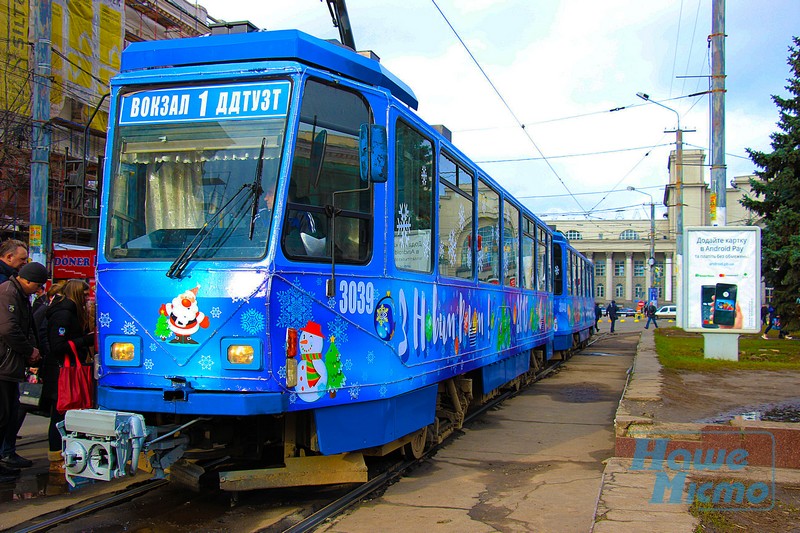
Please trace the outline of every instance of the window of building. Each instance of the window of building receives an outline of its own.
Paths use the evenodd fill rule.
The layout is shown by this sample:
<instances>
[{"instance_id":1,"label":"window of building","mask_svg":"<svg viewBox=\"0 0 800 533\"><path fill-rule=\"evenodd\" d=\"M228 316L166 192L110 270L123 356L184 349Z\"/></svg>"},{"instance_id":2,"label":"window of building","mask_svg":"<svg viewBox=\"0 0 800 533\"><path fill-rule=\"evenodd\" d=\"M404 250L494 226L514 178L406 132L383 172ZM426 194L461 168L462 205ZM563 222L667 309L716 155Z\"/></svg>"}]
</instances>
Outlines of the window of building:
<instances>
[{"instance_id":1,"label":"window of building","mask_svg":"<svg viewBox=\"0 0 800 533\"><path fill-rule=\"evenodd\" d=\"M439 192L439 241L438 250L440 274L450 277L473 279L473 223L472 176L465 167L446 155L441 153L439 160L440 187ZM481 244L479 239L478 245L479 249Z\"/></svg>"},{"instance_id":2,"label":"window of building","mask_svg":"<svg viewBox=\"0 0 800 533\"><path fill-rule=\"evenodd\" d=\"M637 283L634 287L634 296L636 299L640 299L644 298L644 289L642 285Z\"/></svg>"},{"instance_id":3,"label":"window of building","mask_svg":"<svg viewBox=\"0 0 800 533\"><path fill-rule=\"evenodd\" d=\"M434 196L433 146L431 142L405 123L398 121L396 129L395 163L396 171L394 250L396 266L402 269L423 272L432 272L432 219Z\"/></svg>"},{"instance_id":4,"label":"window of building","mask_svg":"<svg viewBox=\"0 0 800 533\"><path fill-rule=\"evenodd\" d=\"M644 277L645 275L645 262L642 260L635 260L634 263L634 277Z\"/></svg>"},{"instance_id":5,"label":"window of building","mask_svg":"<svg viewBox=\"0 0 800 533\"><path fill-rule=\"evenodd\" d=\"M640 239L639 233L631 229L625 229L620 235L620 240L636 240Z\"/></svg>"},{"instance_id":6,"label":"window of building","mask_svg":"<svg viewBox=\"0 0 800 533\"><path fill-rule=\"evenodd\" d=\"M581 233L575 230L570 230L566 231L565 235L568 240L582 240L582 236Z\"/></svg>"},{"instance_id":7,"label":"window of building","mask_svg":"<svg viewBox=\"0 0 800 533\"><path fill-rule=\"evenodd\" d=\"M601 283L596 285L595 290L597 299L598 298L605 298L605 289L604 285Z\"/></svg>"},{"instance_id":8,"label":"window of building","mask_svg":"<svg viewBox=\"0 0 800 533\"><path fill-rule=\"evenodd\" d=\"M622 284L617 284L615 287L615 297L618 298L622 298L624 295L624 288Z\"/></svg>"},{"instance_id":9,"label":"window of building","mask_svg":"<svg viewBox=\"0 0 800 533\"><path fill-rule=\"evenodd\" d=\"M599 262L595 263L594 267L595 269L595 275L596 277L600 277L605 276L606 269L606 265L604 261L603 262Z\"/></svg>"},{"instance_id":10,"label":"window of building","mask_svg":"<svg viewBox=\"0 0 800 533\"><path fill-rule=\"evenodd\" d=\"M616 260L618 261L614 261L614 275L617 276L624 276L625 274L625 261L623 260Z\"/></svg>"}]
</instances>

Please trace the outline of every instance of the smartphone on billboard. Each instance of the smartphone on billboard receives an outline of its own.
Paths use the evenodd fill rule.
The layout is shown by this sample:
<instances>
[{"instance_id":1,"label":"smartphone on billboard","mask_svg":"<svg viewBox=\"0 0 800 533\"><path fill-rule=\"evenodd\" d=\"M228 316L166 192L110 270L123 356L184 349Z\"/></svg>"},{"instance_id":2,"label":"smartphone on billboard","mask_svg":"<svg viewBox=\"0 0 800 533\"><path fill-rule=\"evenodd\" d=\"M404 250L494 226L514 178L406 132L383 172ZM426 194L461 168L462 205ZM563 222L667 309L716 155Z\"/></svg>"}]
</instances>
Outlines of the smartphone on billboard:
<instances>
[{"instance_id":1,"label":"smartphone on billboard","mask_svg":"<svg viewBox=\"0 0 800 533\"><path fill-rule=\"evenodd\" d=\"M724 284L720 283L715 285L713 323L722 326L733 326L735 322L735 312L736 306L737 286L733 284Z\"/></svg>"},{"instance_id":2,"label":"smartphone on billboard","mask_svg":"<svg viewBox=\"0 0 800 533\"><path fill-rule=\"evenodd\" d=\"M716 290L716 285L705 285L701 287L701 308L702 328L718 328L718 325L714 324L714 305Z\"/></svg>"}]
</instances>

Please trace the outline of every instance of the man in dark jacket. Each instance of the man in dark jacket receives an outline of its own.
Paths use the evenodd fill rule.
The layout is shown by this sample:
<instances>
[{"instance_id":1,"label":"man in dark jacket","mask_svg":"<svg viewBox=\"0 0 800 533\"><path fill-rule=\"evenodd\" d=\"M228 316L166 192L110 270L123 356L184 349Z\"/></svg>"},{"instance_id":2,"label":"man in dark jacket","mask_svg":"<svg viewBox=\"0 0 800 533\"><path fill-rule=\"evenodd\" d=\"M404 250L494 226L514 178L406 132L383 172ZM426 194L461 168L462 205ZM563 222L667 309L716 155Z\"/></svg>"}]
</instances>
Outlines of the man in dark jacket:
<instances>
[{"instance_id":1,"label":"man in dark jacket","mask_svg":"<svg viewBox=\"0 0 800 533\"><path fill-rule=\"evenodd\" d=\"M18 270L28 261L28 249L24 242L14 239L9 239L0 243L0 283L6 281L18 272Z\"/></svg>"},{"instance_id":2,"label":"man in dark jacket","mask_svg":"<svg viewBox=\"0 0 800 533\"><path fill-rule=\"evenodd\" d=\"M615 333L615 323L618 317L618 308L615 300L611 300L611 301L607 307L606 312L611 324L610 333Z\"/></svg>"},{"instance_id":3,"label":"man in dark jacket","mask_svg":"<svg viewBox=\"0 0 800 533\"><path fill-rule=\"evenodd\" d=\"M33 294L48 280L47 268L38 263L28 263L21 267L18 274L0 285L0 441L13 437L6 432L11 431L16 436L19 405L19 383L25 379L25 366L38 364L41 358L36 346L37 340L29 298ZM11 481L19 474L18 465L30 465L29 461L15 454L0 458L0 480Z\"/></svg>"}]
</instances>

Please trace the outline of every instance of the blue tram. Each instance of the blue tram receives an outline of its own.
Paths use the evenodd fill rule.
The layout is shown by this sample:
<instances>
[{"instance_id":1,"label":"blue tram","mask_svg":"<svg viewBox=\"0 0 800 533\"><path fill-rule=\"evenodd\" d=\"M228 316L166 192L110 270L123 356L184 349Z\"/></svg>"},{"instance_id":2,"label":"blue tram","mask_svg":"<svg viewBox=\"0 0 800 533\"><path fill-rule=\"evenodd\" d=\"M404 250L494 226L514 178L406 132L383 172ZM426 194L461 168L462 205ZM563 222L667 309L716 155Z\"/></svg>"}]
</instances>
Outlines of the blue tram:
<instances>
[{"instance_id":1,"label":"blue tram","mask_svg":"<svg viewBox=\"0 0 800 533\"><path fill-rule=\"evenodd\" d=\"M417 102L413 92L375 59L295 30L133 43L123 52L121 73L111 81L111 115L104 176L97 266L98 410L70 411L61 427L68 478L110 479L135 473L142 451L157 475L198 477L213 464L224 490L365 480L363 456L401 449L414 455L460 426L469 405L523 379L553 356L555 333L553 259L563 268L575 254L566 242L450 143L443 128L428 126L414 112ZM576 293L558 327L571 327L583 341L584 299L591 279L582 261Z\"/></svg>"},{"instance_id":2,"label":"blue tram","mask_svg":"<svg viewBox=\"0 0 800 533\"><path fill-rule=\"evenodd\" d=\"M562 233L555 231L553 239L553 246L554 310L554 350L558 352L567 352L585 345L591 335L595 324L594 297L594 270L593 263L571 245Z\"/></svg>"}]
</instances>

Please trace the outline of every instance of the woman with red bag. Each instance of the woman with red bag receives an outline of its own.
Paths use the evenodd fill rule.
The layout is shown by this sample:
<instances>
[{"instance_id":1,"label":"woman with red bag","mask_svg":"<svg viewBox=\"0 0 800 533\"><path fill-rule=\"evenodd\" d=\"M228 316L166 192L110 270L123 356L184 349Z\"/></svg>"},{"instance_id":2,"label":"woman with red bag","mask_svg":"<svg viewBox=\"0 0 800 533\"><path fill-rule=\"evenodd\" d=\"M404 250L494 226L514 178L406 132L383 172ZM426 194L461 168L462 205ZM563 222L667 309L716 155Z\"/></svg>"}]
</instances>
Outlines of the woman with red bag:
<instances>
[{"instance_id":1,"label":"woman with red bag","mask_svg":"<svg viewBox=\"0 0 800 533\"><path fill-rule=\"evenodd\" d=\"M87 306L87 297L89 293L89 285L81 280L74 279L66 282L61 289L61 294L55 295L46 312L49 347L49 356L44 360L45 382L45 392L52 400L49 433L48 431L50 468L51 473L63 474L63 460L61 456L61 437L56 424L64 419L64 413L58 410L59 396L59 377L67 360L70 366L76 366L76 356L80 364L91 366L90 353L95 341L94 325L90 320L90 316Z\"/></svg>"}]
</instances>

